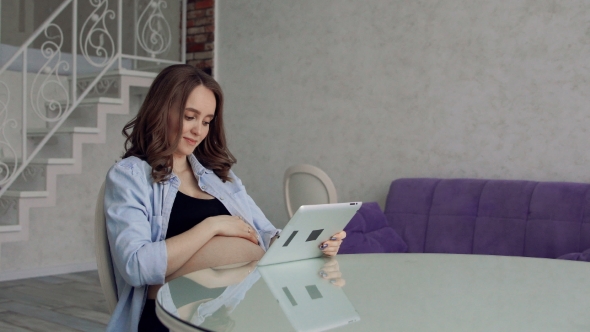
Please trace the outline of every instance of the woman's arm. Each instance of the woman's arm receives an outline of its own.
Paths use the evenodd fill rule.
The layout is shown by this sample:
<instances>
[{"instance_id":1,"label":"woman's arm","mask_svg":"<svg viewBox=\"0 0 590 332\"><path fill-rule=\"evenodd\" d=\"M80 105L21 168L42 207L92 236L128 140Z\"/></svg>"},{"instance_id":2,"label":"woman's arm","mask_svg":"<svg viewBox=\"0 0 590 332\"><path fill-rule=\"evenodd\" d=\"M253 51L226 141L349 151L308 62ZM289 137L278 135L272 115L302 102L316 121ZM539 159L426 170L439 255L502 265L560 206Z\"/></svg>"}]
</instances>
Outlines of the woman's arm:
<instances>
[{"instance_id":1,"label":"woman's arm","mask_svg":"<svg viewBox=\"0 0 590 332\"><path fill-rule=\"evenodd\" d=\"M137 287L144 285L164 283L166 264L166 248L164 241L152 242L159 236L157 223L161 223L161 217L154 216L154 206L152 205L153 187L147 179L146 171L142 164L130 158L114 165L108 172L105 183L104 207L107 231L112 258L114 266L128 284Z\"/></svg>"},{"instance_id":2,"label":"woman's arm","mask_svg":"<svg viewBox=\"0 0 590 332\"><path fill-rule=\"evenodd\" d=\"M248 234L249 226L238 217L228 216L217 216L208 218L186 232L165 240L168 252L168 266L166 271L167 281L187 273L206 268L256 260L260 259L264 252L257 243L256 234L252 228Z\"/></svg>"}]
</instances>

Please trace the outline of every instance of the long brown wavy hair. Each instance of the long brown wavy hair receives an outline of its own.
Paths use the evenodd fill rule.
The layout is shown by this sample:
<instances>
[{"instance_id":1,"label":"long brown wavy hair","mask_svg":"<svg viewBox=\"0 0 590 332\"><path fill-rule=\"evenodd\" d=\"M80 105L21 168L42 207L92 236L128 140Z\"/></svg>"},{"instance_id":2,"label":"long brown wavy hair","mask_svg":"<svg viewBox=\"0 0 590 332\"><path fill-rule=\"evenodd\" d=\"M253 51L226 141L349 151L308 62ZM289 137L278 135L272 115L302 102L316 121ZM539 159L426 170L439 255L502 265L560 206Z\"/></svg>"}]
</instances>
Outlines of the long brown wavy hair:
<instances>
[{"instance_id":1,"label":"long brown wavy hair","mask_svg":"<svg viewBox=\"0 0 590 332\"><path fill-rule=\"evenodd\" d=\"M126 138L124 146L125 151L123 158L134 156L146 161L152 168L152 176L155 182L162 182L168 179L172 171L173 154L181 138L181 130L177 131L174 143L168 140L170 128L169 121L171 112L177 112L178 124L176 128L183 128L184 110L189 94L197 87L202 85L214 93L216 101L216 107L214 117L210 123L208 135L197 147L193 153L202 165L211 170L223 181L232 181L228 174L232 165L237 161L227 148L223 122L223 94L220 86L213 78L201 70L192 66L182 64L169 66L161 71L150 86L148 93L137 115L123 127L122 133Z\"/></svg>"}]
</instances>

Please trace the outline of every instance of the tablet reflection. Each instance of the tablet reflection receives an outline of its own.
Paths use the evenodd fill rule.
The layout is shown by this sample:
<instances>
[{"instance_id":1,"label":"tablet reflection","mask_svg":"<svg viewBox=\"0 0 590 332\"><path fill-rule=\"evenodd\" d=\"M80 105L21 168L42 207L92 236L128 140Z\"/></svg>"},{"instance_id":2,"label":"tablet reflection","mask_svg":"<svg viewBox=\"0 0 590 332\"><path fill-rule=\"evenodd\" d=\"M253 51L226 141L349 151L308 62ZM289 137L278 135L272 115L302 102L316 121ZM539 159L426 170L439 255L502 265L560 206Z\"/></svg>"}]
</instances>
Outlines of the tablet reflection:
<instances>
[{"instance_id":1,"label":"tablet reflection","mask_svg":"<svg viewBox=\"0 0 590 332\"><path fill-rule=\"evenodd\" d=\"M275 298L291 324L296 331L323 331L359 321L360 317L346 296L342 289L345 284L336 259L317 258L285 263L258 267L258 271Z\"/></svg>"}]
</instances>

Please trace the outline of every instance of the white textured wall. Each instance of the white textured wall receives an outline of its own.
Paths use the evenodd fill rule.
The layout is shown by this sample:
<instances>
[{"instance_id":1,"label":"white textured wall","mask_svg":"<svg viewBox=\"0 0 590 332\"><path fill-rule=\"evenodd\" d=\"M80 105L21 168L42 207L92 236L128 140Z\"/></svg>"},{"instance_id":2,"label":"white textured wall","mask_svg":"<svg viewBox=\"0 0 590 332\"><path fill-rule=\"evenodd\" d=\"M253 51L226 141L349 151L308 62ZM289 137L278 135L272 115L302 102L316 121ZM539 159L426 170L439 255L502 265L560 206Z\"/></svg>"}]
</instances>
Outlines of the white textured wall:
<instances>
[{"instance_id":1,"label":"white textured wall","mask_svg":"<svg viewBox=\"0 0 590 332\"><path fill-rule=\"evenodd\" d=\"M390 181L400 177L460 177L576 181L590 181L590 21L588 1L520 0L365 1L325 0L274 1L254 0L217 0L216 71L227 98L226 116L231 150L239 160L236 171L244 181L250 193L272 221L281 227L287 219L282 193L282 174L288 166L299 163L309 163L324 169L334 181L341 201L358 200L384 202Z\"/></svg>"}]
</instances>

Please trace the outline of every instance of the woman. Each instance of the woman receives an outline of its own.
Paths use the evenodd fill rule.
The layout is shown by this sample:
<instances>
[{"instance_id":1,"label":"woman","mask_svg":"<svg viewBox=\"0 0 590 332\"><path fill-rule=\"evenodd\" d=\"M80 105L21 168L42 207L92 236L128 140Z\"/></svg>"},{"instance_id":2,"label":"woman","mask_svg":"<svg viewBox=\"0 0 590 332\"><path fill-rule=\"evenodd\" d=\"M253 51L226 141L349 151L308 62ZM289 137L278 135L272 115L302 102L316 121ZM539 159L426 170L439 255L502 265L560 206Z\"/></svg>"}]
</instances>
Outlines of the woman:
<instances>
[{"instance_id":1,"label":"woman","mask_svg":"<svg viewBox=\"0 0 590 332\"><path fill-rule=\"evenodd\" d=\"M240 180L230 169L236 161L226 146L223 122L223 97L221 89L215 80L200 70L188 65L173 65L163 70L154 80L136 117L124 127L123 134L126 138L124 158L108 171L105 188L105 211L108 235L115 272L119 301L106 330L113 331L133 331L160 324L155 315L155 297L158 289L165 281L195 269L260 258L278 232L247 194ZM321 245L321 249L328 256L335 256L346 233L340 232Z\"/></svg>"}]
</instances>

